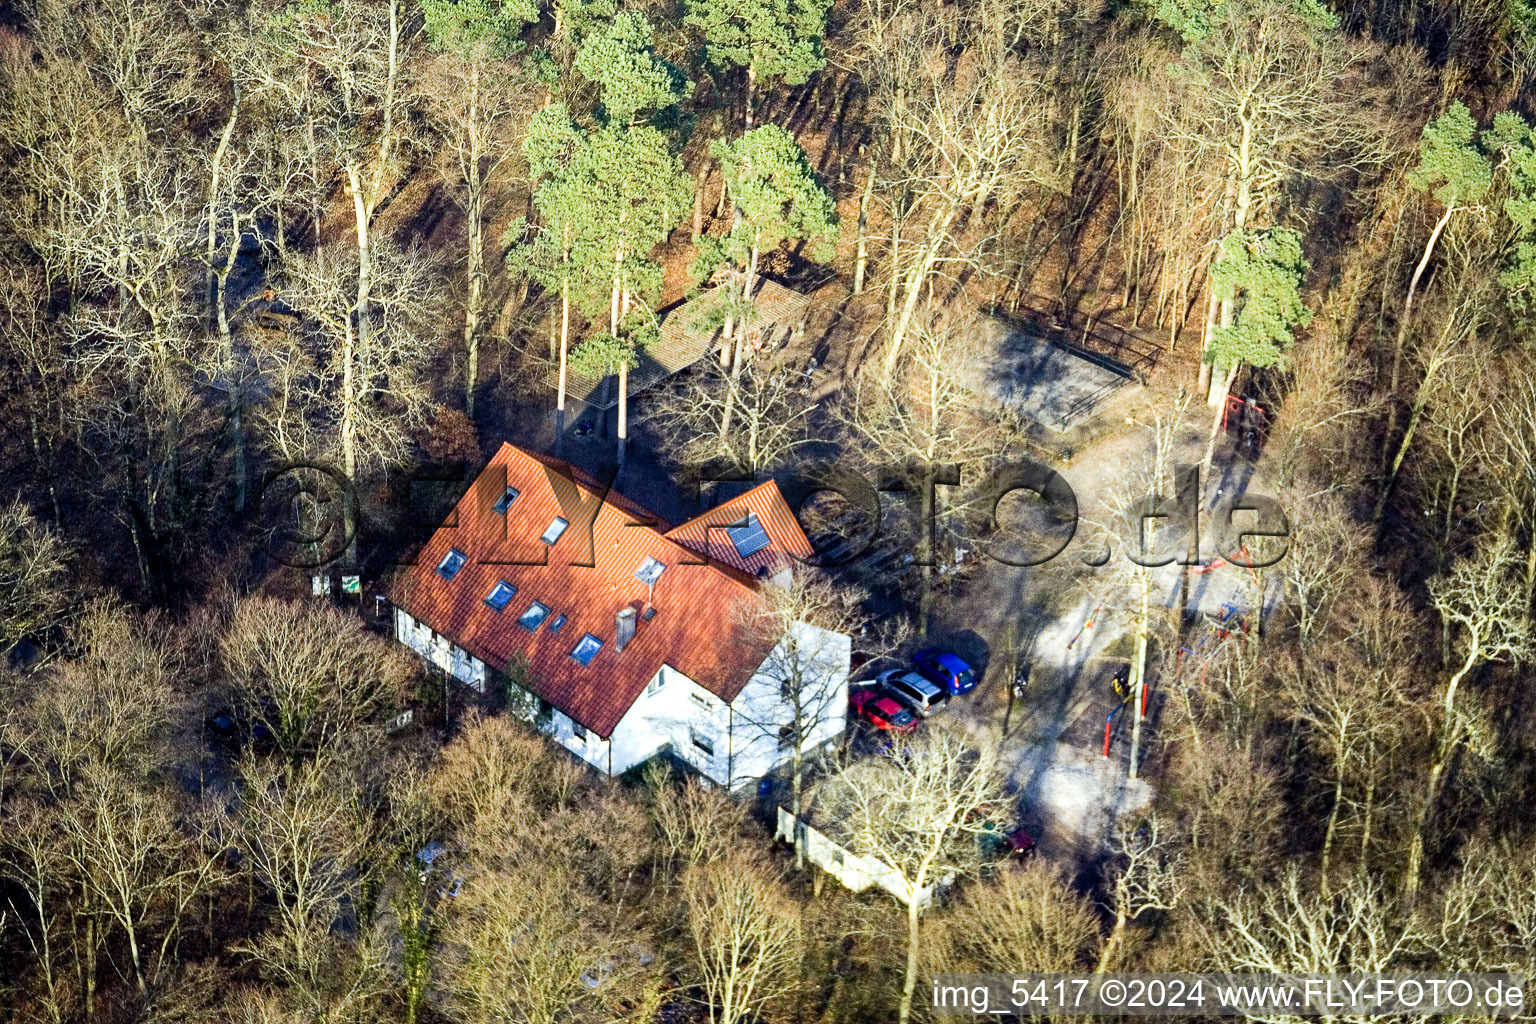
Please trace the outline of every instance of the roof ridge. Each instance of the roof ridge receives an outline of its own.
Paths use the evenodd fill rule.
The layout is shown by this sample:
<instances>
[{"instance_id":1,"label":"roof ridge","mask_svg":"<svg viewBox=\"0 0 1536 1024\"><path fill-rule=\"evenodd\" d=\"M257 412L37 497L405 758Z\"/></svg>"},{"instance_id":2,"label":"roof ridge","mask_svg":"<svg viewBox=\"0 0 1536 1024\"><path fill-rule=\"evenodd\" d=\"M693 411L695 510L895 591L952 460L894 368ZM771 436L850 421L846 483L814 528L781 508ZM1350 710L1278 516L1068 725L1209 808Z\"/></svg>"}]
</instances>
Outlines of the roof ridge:
<instances>
[{"instance_id":1,"label":"roof ridge","mask_svg":"<svg viewBox=\"0 0 1536 1024\"><path fill-rule=\"evenodd\" d=\"M672 564L691 564L711 569L723 579L749 593L755 595L759 592L755 582L742 577L739 571L711 559L707 551L699 552L673 539L669 534L682 527L673 527L663 532L650 523L632 523L631 527L648 531L659 541L667 545L672 554L699 556L705 560L701 563L685 563L680 560ZM566 460L549 457L552 461L574 470L570 478L575 485L600 499L591 521L594 526L605 508L610 508L627 518L632 514L607 496L613 492L611 485L605 493L599 494L595 479ZM509 450L542 467L549 466L539 455L506 441L495 457L500 457L503 450ZM654 519L666 522L638 503L634 503L637 508ZM580 477L585 477L590 483L584 482ZM625 501L631 501L621 493Z\"/></svg>"}]
</instances>

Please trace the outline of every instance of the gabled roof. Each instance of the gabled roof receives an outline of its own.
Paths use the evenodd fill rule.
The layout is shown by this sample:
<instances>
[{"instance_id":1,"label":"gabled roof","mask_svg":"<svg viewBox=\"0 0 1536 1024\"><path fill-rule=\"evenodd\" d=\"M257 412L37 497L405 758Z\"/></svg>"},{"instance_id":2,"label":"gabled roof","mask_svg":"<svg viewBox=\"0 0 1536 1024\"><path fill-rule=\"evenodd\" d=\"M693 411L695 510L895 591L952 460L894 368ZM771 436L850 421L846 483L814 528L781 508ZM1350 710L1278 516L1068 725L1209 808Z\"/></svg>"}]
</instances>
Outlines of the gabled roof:
<instances>
[{"instance_id":1,"label":"gabled roof","mask_svg":"<svg viewBox=\"0 0 1536 1024\"><path fill-rule=\"evenodd\" d=\"M693 364L718 344L721 331L719 327L701 329L693 325L720 296L714 289L675 306L660 320L660 335L656 343L641 354L638 364L628 373L628 391L631 396L646 390ZM775 327L788 329L804 317L811 298L768 279L761 279L753 297L753 310L746 326L748 335ZM567 368L567 394L597 409L609 409L617 405L617 375L588 376ZM558 366L547 374L547 383L553 388L558 382Z\"/></svg>"},{"instance_id":2,"label":"gabled roof","mask_svg":"<svg viewBox=\"0 0 1536 1024\"><path fill-rule=\"evenodd\" d=\"M589 730L607 738L662 665L668 664L728 702L738 695L768 652L741 624L740 608L757 598L754 571L789 552L809 554L811 548L774 485L766 483L723 507L754 511L769 535L768 550L750 559L702 559L705 516L679 527L675 539L639 505L603 488L568 464L504 444L427 544L391 594L396 604L494 669L503 670L514 654L527 657L532 691ZM620 652L616 639L618 613L627 607L636 611L634 635ZM587 633L603 644L586 666L570 655ZM499 581L517 589L500 613L484 601ZM534 600L550 609L532 633L517 622ZM650 557L665 567L651 588L634 575ZM437 568L453 549L466 556L464 565L447 580ZM539 540L557 516L570 522L552 546ZM509 487L518 492L502 515L494 508ZM549 631L558 616L566 617L558 632ZM645 620L648 599L656 614ZM711 535L710 554L719 546Z\"/></svg>"},{"instance_id":3,"label":"gabled roof","mask_svg":"<svg viewBox=\"0 0 1536 1024\"><path fill-rule=\"evenodd\" d=\"M770 575L791 562L790 555L803 559L808 558L815 552L774 482L770 480L735 498L669 531L665 537L742 572L757 575L761 569ZM758 523L768 540L768 545L743 557L732 539L733 527Z\"/></svg>"}]
</instances>

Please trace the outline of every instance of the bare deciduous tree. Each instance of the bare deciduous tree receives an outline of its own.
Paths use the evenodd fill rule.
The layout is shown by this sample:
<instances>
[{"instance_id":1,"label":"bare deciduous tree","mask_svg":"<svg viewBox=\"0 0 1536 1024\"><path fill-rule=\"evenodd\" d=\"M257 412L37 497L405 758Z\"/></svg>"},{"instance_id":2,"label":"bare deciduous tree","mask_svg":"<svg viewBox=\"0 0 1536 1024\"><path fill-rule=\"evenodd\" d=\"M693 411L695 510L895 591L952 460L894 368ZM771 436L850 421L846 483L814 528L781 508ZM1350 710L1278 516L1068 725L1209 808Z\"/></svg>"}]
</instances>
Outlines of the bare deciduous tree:
<instances>
[{"instance_id":1,"label":"bare deciduous tree","mask_svg":"<svg viewBox=\"0 0 1536 1024\"><path fill-rule=\"evenodd\" d=\"M1431 601L1447 625L1459 629L1463 658L1445 681L1441 707L1433 728L1434 748L1423 796L1416 815L1405 872L1405 886L1410 899L1417 894L1423 868L1425 833L1439 797L1446 767L1465 743L1485 747L1492 740L1481 714L1458 699L1460 687L1474 668L1483 663L1508 660L1525 661L1536 655L1527 591L1523 582L1513 571L1519 563L1512 539L1497 536L1485 542L1475 554L1454 564L1446 574L1429 581Z\"/></svg>"},{"instance_id":2,"label":"bare deciduous tree","mask_svg":"<svg viewBox=\"0 0 1536 1024\"><path fill-rule=\"evenodd\" d=\"M787 994L795 984L800 951L800 910L784 891L775 872L762 862L739 855L695 864L684 876L682 888L687 911L687 926L693 942L693 968L703 990L711 1024L732 1024L758 1016L767 1005Z\"/></svg>"},{"instance_id":3,"label":"bare deciduous tree","mask_svg":"<svg viewBox=\"0 0 1536 1024\"><path fill-rule=\"evenodd\" d=\"M1099 924L1091 903L1073 889L1060 869L1037 857L1020 867L1004 870L996 880L967 886L959 904L945 922L951 953L968 970L984 972L1062 972L1082 969L1100 942Z\"/></svg>"},{"instance_id":4,"label":"bare deciduous tree","mask_svg":"<svg viewBox=\"0 0 1536 1024\"><path fill-rule=\"evenodd\" d=\"M1096 968L1096 972L1104 972L1113 966L1124 942L1127 926L1148 912L1172 910L1179 905L1184 885L1179 862L1179 850L1167 824L1154 814L1143 823L1123 822L1118 826L1114 844L1115 858L1112 877L1112 921L1110 933L1102 945Z\"/></svg>"},{"instance_id":5,"label":"bare deciduous tree","mask_svg":"<svg viewBox=\"0 0 1536 1024\"><path fill-rule=\"evenodd\" d=\"M857 853L877 859L892 868L904 882L907 923L907 956L898 1020L903 1024L909 1019L919 969L920 921L931 888L975 871L979 864L978 836L989 828L988 810L1003 801L1002 780L996 754L991 749L973 750L955 731L931 729L914 741L898 741L888 755L853 762L818 786L814 799L818 815Z\"/></svg>"},{"instance_id":6,"label":"bare deciduous tree","mask_svg":"<svg viewBox=\"0 0 1536 1024\"><path fill-rule=\"evenodd\" d=\"M244 714L268 727L284 758L292 765L336 743L347 731L365 724L377 711L399 705L413 667L401 649L368 632L358 617L338 609L257 597L239 602L219 643L220 664Z\"/></svg>"}]
</instances>

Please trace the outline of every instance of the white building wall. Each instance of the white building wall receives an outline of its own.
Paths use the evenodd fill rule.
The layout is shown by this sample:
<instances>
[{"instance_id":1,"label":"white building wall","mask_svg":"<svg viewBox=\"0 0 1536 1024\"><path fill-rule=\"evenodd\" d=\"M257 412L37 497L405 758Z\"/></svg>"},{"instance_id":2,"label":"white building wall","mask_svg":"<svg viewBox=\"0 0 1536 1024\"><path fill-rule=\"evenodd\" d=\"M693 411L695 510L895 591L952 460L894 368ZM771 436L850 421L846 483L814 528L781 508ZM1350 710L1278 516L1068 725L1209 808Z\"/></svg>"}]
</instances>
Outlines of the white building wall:
<instances>
[{"instance_id":1,"label":"white building wall","mask_svg":"<svg viewBox=\"0 0 1536 1024\"><path fill-rule=\"evenodd\" d=\"M781 681L772 670L781 651L774 651L730 705L676 669L664 664L606 741L583 728L557 709L529 721L565 748L606 773L618 775L658 754L669 744L677 757L715 782L737 788L759 779L790 758L794 749L780 743L779 730L793 721L793 706L781 693ZM803 625L800 650L815 650L822 671L806 688L816 696L809 704L820 713L804 749L808 750L840 738L846 727L847 683L851 638ZM396 607L396 638L421 656L482 693L486 686L486 665L402 610Z\"/></svg>"},{"instance_id":2,"label":"white building wall","mask_svg":"<svg viewBox=\"0 0 1536 1024\"><path fill-rule=\"evenodd\" d=\"M802 820L794 817L787 808L780 806L777 810L776 838L794 845L797 830L800 835L806 858L832 875L853 892L862 892L873 884L906 905L912 898L912 888L901 874L882 860L854 853ZM931 903L936 886L931 883L917 892L919 907L926 907Z\"/></svg>"},{"instance_id":3,"label":"white building wall","mask_svg":"<svg viewBox=\"0 0 1536 1024\"><path fill-rule=\"evenodd\" d=\"M691 742L688 727L701 714L707 722L709 717L698 697L702 695L717 704L721 703L686 675L664 664L614 730L611 740L613 774L620 774L656 755L670 742L680 757L687 759ZM701 750L696 752L700 760L707 762L708 756Z\"/></svg>"},{"instance_id":4,"label":"white building wall","mask_svg":"<svg viewBox=\"0 0 1536 1024\"><path fill-rule=\"evenodd\" d=\"M424 623L417 620L398 606L395 610L395 630L397 639L433 664L479 692L484 692L486 684L486 665L453 643L447 638L435 633Z\"/></svg>"},{"instance_id":5,"label":"white building wall","mask_svg":"<svg viewBox=\"0 0 1536 1024\"><path fill-rule=\"evenodd\" d=\"M795 721L795 705L783 692L780 666L788 659L785 652L792 643L807 663L800 671L805 681L801 701L802 714L811 719L803 747L807 753L842 736L846 730L851 638L801 623L798 636L784 641L765 660L734 703L732 789L765 776L793 757L793 743L781 741L781 730Z\"/></svg>"}]
</instances>

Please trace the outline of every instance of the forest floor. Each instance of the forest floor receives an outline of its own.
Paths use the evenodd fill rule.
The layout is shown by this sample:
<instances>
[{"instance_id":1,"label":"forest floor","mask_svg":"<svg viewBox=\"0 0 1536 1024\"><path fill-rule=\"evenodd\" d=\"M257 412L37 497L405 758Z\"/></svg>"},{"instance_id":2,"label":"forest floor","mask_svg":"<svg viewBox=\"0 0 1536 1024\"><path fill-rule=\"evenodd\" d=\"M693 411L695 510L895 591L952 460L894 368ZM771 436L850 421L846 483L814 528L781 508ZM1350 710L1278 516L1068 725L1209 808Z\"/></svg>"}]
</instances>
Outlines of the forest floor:
<instances>
[{"instance_id":1,"label":"forest floor","mask_svg":"<svg viewBox=\"0 0 1536 1024\"><path fill-rule=\"evenodd\" d=\"M978 741L995 743L1007 767L1022 819L1037 835L1042 854L1083 867L1101 857L1119 819L1149 807L1156 783L1155 740L1165 689L1177 681L1160 678L1159 657L1148 659L1149 702L1142 732L1143 778L1129 779L1130 706L1115 714L1110 757L1104 757L1105 720L1123 703L1113 683L1132 657L1132 586L1120 551L1106 569L1095 570L1079 563L1085 549L1081 527L1078 539L1048 565L1021 569L985 559L966 581L936 602L928 642L950 647L986 671L975 694L953 702L950 712ZM1084 430L1099 432L1062 472L1074 489L1085 521L1104 514L1104 504L1125 481L1125 471L1150 456L1150 431L1127 424L1124 418L1154 395L1126 393ZM1173 563L1154 572L1154 601L1171 614L1184 602L1186 627L1178 642L1197 648L1227 605L1246 615L1258 602L1254 584L1263 586L1266 610L1273 601L1273 582L1228 564L1203 572ZM1217 478L1206 489L1207 495L1240 491L1254 483L1258 470L1223 441L1218 447ZM1207 428L1196 423L1181 432L1174 461L1192 465L1203 456ZM1010 699L1009 643L1016 643L1019 663L1031 666L1024 698ZM1209 558L1214 544L1202 540L1202 553Z\"/></svg>"}]
</instances>

